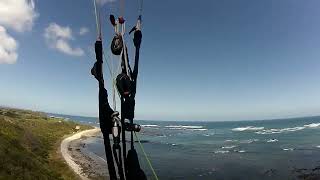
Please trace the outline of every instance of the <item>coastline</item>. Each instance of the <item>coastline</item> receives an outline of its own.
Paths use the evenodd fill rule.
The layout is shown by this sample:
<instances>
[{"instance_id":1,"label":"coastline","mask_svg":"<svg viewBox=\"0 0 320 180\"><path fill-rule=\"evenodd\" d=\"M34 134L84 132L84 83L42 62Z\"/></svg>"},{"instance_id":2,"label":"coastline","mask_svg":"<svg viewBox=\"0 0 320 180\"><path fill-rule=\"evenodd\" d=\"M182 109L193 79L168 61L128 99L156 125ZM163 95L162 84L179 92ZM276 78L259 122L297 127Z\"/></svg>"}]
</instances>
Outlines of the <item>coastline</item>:
<instances>
[{"instance_id":1,"label":"coastline","mask_svg":"<svg viewBox=\"0 0 320 180\"><path fill-rule=\"evenodd\" d=\"M93 179L108 179L107 165L105 160L91 152L87 151L85 148L86 144L83 141L90 137L97 136L100 132L100 128L93 127L95 129L86 130L78 132L62 140L60 147L60 151L62 156L71 169L84 180Z\"/></svg>"}]
</instances>

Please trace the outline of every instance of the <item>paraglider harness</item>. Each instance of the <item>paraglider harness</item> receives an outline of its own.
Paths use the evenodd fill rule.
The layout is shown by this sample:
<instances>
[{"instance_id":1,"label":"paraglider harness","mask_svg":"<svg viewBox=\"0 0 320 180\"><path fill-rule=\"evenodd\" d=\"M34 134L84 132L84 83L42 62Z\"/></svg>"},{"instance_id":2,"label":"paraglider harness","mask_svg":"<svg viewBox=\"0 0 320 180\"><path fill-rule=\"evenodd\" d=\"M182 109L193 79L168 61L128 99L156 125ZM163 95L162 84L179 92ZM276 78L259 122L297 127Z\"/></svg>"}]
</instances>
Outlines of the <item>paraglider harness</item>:
<instances>
[{"instance_id":1,"label":"paraglider harness","mask_svg":"<svg viewBox=\"0 0 320 180\"><path fill-rule=\"evenodd\" d=\"M123 156L125 168L125 175L127 179L147 179L143 171L140 167L136 151L134 146L133 132L140 132L141 126L133 123L134 116L135 104L136 85L138 72L139 58L139 53L142 35L140 30L141 16L139 16L137 24L129 33L130 35L134 30L134 37L133 41L136 49L135 56L134 70L132 71L129 64L129 60L126 46L123 39L123 35L125 30L125 26L123 17L120 17L116 20L114 16L110 14L110 21L114 28L116 33L112 41L111 46L111 52L115 55L120 55L121 59L121 72L116 78L116 85L118 92L120 96L121 104L121 118L120 120L122 125L125 129L121 132L122 138L122 142ZM126 152L125 131L129 131L131 136L131 147L127 155ZM118 31L121 27L122 32ZM126 122L127 119L130 122Z\"/></svg>"},{"instance_id":2,"label":"paraglider harness","mask_svg":"<svg viewBox=\"0 0 320 180\"><path fill-rule=\"evenodd\" d=\"M139 53L142 35L140 27L141 21L141 15L139 16L137 24L130 32L134 32L134 36L133 41L136 48L134 71L131 70L128 60L127 49L123 37L125 31L124 20L121 16L116 21L113 15L110 15L110 19L111 23L115 29L116 34L111 43L111 52L117 56L121 55L121 72L116 79L116 85L121 101L121 114L111 108L108 102L108 93L104 86L104 81L102 68L104 54L103 49L101 31L101 26L99 26L95 0L94 0L96 19L97 24L98 38L95 44L96 61L90 73L95 76L99 83L99 118L101 130L103 134L107 162L108 164L109 175L111 180L116 180L118 175L121 180L135 180L133 179L142 180L147 179L145 174L140 167L137 153L134 147L133 133L139 132L141 128L139 124L133 124L135 103L136 86L138 71ZM126 135L125 131L129 131L131 134L131 146L127 154L126 145ZM154 174L155 174L150 162L147 157L140 142L137 135L135 134L146 158ZM113 144L111 149L110 134L113 136ZM116 173L114 162L114 160L118 168L118 172ZM120 144L122 140L122 148ZM122 30L120 33L120 26Z\"/></svg>"}]
</instances>

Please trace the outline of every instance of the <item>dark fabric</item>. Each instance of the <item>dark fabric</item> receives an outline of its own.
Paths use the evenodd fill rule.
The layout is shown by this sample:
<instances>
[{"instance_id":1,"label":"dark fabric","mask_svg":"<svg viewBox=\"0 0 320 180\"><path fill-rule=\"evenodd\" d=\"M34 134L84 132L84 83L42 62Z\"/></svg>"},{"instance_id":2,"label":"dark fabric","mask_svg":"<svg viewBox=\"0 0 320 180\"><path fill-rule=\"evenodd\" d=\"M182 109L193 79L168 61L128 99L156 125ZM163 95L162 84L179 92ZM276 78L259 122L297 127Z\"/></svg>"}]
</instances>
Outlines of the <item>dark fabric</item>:
<instances>
[{"instance_id":1,"label":"dark fabric","mask_svg":"<svg viewBox=\"0 0 320 180\"><path fill-rule=\"evenodd\" d=\"M102 57L103 59L102 54L103 54L102 51L102 41L97 40L95 44L95 51L97 63L98 62L102 63L103 62Z\"/></svg>"},{"instance_id":2,"label":"dark fabric","mask_svg":"<svg viewBox=\"0 0 320 180\"><path fill-rule=\"evenodd\" d=\"M112 25L115 26L116 24L114 15L111 14L109 18Z\"/></svg>"},{"instance_id":3,"label":"dark fabric","mask_svg":"<svg viewBox=\"0 0 320 180\"><path fill-rule=\"evenodd\" d=\"M92 68L91 72L99 82L99 118L101 131L105 134L109 134L111 133L112 125L112 120L111 116L114 112L111 108L108 102L108 93L104 86L104 82L102 70L102 62L103 64L102 55L102 42L100 41L96 41L95 46L95 50L97 62L95 63L93 68Z\"/></svg>"},{"instance_id":4,"label":"dark fabric","mask_svg":"<svg viewBox=\"0 0 320 180\"><path fill-rule=\"evenodd\" d=\"M113 160L113 157L111 147L109 136L108 134L104 134L103 132L103 138L104 136L103 141L104 139L105 152L109 152L111 153L106 153L106 157L107 161L109 174L110 176L110 180L117 180L116 172Z\"/></svg>"},{"instance_id":5,"label":"dark fabric","mask_svg":"<svg viewBox=\"0 0 320 180\"><path fill-rule=\"evenodd\" d=\"M142 35L141 31L135 31L134 35L134 39L133 41L136 48L135 57L134 68L132 72L131 68L129 64L129 71L131 78L130 84L127 79L128 77L126 74L124 63L124 57L122 57L122 72L117 78L117 86L118 90L124 99L122 105L123 111L122 111L125 119L130 119L130 120L134 119L135 103L135 99L137 83L137 79L139 68L139 54ZM121 92L125 92L124 88L128 88L131 90L127 91L131 94L129 96L121 94ZM124 79L121 82L120 79ZM126 77L126 78L123 77L127 76ZM118 86L119 83L119 88Z\"/></svg>"},{"instance_id":6,"label":"dark fabric","mask_svg":"<svg viewBox=\"0 0 320 180\"><path fill-rule=\"evenodd\" d=\"M100 121L100 125L101 131L105 134L110 134L112 133L112 129L113 123L112 125L112 120L111 116L114 112L111 108L108 102L108 96L107 91L104 87L99 89L99 109L102 109L99 111Z\"/></svg>"},{"instance_id":7,"label":"dark fabric","mask_svg":"<svg viewBox=\"0 0 320 180\"><path fill-rule=\"evenodd\" d=\"M130 120L134 119L135 105L135 97L133 96L128 97L124 98L123 104L122 105L124 118L126 119L130 119Z\"/></svg>"},{"instance_id":8,"label":"dark fabric","mask_svg":"<svg viewBox=\"0 0 320 180\"><path fill-rule=\"evenodd\" d=\"M120 55L123 48L123 44L122 37L119 35L118 35L114 36L114 37L111 44L111 50L114 55Z\"/></svg>"},{"instance_id":9,"label":"dark fabric","mask_svg":"<svg viewBox=\"0 0 320 180\"><path fill-rule=\"evenodd\" d=\"M135 149L131 149L130 151L129 149L126 160L127 164L126 163L127 179L130 180L147 180L147 178L144 172L141 168L139 162L138 156L136 151Z\"/></svg>"},{"instance_id":10,"label":"dark fabric","mask_svg":"<svg viewBox=\"0 0 320 180\"><path fill-rule=\"evenodd\" d=\"M140 47L142 36L142 34L140 30L136 30L138 31L135 31L133 40L135 47L141 48Z\"/></svg>"},{"instance_id":11,"label":"dark fabric","mask_svg":"<svg viewBox=\"0 0 320 180\"><path fill-rule=\"evenodd\" d=\"M107 91L104 87L104 82L102 70L102 66L103 62L102 58L102 42L101 40L97 40L95 44L96 62L93 67L91 71L91 72L99 82L99 118L101 130L103 134L104 138L104 142L107 161L110 178L112 180L117 180L115 168L113 160L112 152L109 135L111 133L112 123L111 114L112 116L113 111L110 107L109 103L108 102L108 96Z\"/></svg>"},{"instance_id":12,"label":"dark fabric","mask_svg":"<svg viewBox=\"0 0 320 180\"><path fill-rule=\"evenodd\" d=\"M122 97L126 97L125 96L130 94L131 92L131 83L132 83L129 77L126 73L121 73L117 76L116 81L116 83L118 91Z\"/></svg>"}]
</instances>

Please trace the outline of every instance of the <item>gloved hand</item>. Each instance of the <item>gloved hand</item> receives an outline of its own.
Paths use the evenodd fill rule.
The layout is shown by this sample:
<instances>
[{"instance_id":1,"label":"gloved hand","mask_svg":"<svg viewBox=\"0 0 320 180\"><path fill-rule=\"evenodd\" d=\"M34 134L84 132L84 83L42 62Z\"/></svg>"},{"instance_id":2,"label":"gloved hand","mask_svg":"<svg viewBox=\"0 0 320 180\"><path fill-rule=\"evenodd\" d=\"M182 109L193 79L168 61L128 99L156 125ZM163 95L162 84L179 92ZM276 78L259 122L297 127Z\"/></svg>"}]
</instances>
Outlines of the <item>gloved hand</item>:
<instances>
[{"instance_id":1,"label":"gloved hand","mask_svg":"<svg viewBox=\"0 0 320 180\"><path fill-rule=\"evenodd\" d=\"M140 30L136 30L134 34L134 36L133 41L136 48L140 48L141 41L142 37L142 34Z\"/></svg>"}]
</instances>

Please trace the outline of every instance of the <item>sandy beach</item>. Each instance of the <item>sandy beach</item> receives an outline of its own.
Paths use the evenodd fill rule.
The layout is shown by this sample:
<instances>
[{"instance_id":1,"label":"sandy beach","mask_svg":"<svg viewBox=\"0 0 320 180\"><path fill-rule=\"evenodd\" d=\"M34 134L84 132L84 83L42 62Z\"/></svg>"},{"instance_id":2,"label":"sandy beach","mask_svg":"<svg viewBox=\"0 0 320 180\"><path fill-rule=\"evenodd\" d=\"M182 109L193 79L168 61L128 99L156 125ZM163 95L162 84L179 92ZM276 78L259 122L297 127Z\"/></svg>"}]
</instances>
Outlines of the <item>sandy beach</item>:
<instances>
[{"instance_id":1,"label":"sandy beach","mask_svg":"<svg viewBox=\"0 0 320 180\"><path fill-rule=\"evenodd\" d=\"M106 161L102 158L93 153L86 150L85 148L86 144L83 142L86 138L96 136L100 133L100 128L95 128L93 129L78 132L64 139L61 143L61 153L63 157L69 166L73 169L75 173L79 175L81 179L87 180L88 179L108 179L108 174L107 165Z\"/></svg>"}]
</instances>

